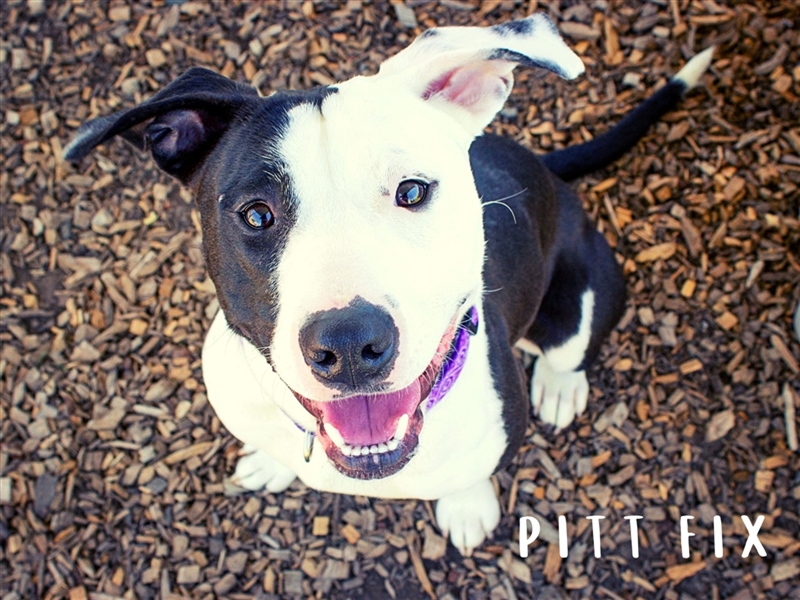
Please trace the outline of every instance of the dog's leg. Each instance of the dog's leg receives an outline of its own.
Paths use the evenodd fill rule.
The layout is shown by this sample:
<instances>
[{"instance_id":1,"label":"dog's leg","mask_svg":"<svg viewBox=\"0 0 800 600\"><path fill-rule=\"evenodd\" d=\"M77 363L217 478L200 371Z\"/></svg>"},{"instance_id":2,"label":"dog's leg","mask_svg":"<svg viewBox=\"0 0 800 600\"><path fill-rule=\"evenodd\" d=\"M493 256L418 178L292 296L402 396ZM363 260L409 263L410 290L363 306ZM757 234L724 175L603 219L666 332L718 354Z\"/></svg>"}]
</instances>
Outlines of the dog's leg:
<instances>
[{"instance_id":1,"label":"dog's leg","mask_svg":"<svg viewBox=\"0 0 800 600\"><path fill-rule=\"evenodd\" d=\"M545 354L537 359L531 381L531 402L535 413L546 423L554 425L559 429L568 426L577 416L581 415L587 406L589 390L585 370L571 371L556 371Z\"/></svg>"},{"instance_id":2,"label":"dog's leg","mask_svg":"<svg viewBox=\"0 0 800 600\"><path fill-rule=\"evenodd\" d=\"M625 289L623 276L611 250L601 235L593 230L588 230L577 245L559 254L550 286L544 297L537 317L527 336L538 345L542 352L535 364L531 384L531 401L534 411L544 422L560 428L566 427L586 409L589 389L585 370L597 356L601 344L619 320L624 307Z\"/></svg>"},{"instance_id":3,"label":"dog's leg","mask_svg":"<svg viewBox=\"0 0 800 600\"><path fill-rule=\"evenodd\" d=\"M492 532L499 522L500 518L500 506L494 488L490 479L484 479L466 489L444 496L438 500L436 507L436 519L440 528L445 535L449 535L453 544L463 555L468 556Z\"/></svg>"},{"instance_id":4,"label":"dog's leg","mask_svg":"<svg viewBox=\"0 0 800 600\"><path fill-rule=\"evenodd\" d=\"M284 491L296 479L296 474L263 451L246 444L241 450L234 474L230 481L240 487L250 490L259 490L265 487L270 493L278 493Z\"/></svg>"}]
</instances>

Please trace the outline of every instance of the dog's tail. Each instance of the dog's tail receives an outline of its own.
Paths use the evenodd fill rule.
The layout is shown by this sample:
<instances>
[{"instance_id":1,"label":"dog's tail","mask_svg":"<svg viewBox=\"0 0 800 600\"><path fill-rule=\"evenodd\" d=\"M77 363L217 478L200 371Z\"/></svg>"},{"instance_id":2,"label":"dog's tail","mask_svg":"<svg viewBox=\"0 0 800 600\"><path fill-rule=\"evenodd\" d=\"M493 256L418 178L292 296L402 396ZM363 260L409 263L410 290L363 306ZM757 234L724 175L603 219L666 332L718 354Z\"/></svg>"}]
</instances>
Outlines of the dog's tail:
<instances>
[{"instance_id":1,"label":"dog's tail","mask_svg":"<svg viewBox=\"0 0 800 600\"><path fill-rule=\"evenodd\" d=\"M698 83L702 75L710 65L714 49L712 46L693 57L667 84L631 112L610 130L585 143L558 150L543 156L542 160L549 169L564 181L570 181L611 164L632 148L663 115L675 108L684 94Z\"/></svg>"}]
</instances>

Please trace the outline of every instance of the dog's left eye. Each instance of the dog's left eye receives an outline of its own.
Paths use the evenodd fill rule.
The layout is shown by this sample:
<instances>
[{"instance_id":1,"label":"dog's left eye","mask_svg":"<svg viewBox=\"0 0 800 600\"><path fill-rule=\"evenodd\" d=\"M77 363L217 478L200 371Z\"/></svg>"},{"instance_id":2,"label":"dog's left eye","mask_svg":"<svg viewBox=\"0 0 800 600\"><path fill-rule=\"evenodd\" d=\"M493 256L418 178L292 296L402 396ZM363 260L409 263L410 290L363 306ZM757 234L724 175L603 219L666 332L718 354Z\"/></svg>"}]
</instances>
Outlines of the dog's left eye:
<instances>
[{"instance_id":1,"label":"dog's left eye","mask_svg":"<svg viewBox=\"0 0 800 600\"><path fill-rule=\"evenodd\" d=\"M406 207L410 207L417 206L425 200L428 192L428 184L418 180L405 180L400 183L397 189L395 198L397 206Z\"/></svg>"},{"instance_id":2,"label":"dog's left eye","mask_svg":"<svg viewBox=\"0 0 800 600\"><path fill-rule=\"evenodd\" d=\"M274 215L270 207L264 202L258 201L250 204L242 211L242 218L248 226L254 229L266 229L273 225L275 221Z\"/></svg>"}]
</instances>

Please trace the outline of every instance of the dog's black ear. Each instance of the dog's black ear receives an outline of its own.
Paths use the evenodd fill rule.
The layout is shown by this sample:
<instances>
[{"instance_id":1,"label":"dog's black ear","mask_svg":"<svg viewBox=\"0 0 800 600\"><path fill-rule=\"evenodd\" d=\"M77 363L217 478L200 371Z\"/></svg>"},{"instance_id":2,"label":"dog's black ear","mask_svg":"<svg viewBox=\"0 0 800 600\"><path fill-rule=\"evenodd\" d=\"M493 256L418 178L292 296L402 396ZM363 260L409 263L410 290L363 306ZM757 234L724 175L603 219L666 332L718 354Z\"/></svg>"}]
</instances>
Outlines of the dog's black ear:
<instances>
[{"instance_id":1,"label":"dog's black ear","mask_svg":"<svg viewBox=\"0 0 800 600\"><path fill-rule=\"evenodd\" d=\"M194 67L139 106L116 114L91 120L83 124L64 152L65 161L78 162L95 147L119 135L141 150L149 148L156 163L161 169L185 183L231 124L259 99L255 88L234 82L208 69Z\"/></svg>"}]
</instances>

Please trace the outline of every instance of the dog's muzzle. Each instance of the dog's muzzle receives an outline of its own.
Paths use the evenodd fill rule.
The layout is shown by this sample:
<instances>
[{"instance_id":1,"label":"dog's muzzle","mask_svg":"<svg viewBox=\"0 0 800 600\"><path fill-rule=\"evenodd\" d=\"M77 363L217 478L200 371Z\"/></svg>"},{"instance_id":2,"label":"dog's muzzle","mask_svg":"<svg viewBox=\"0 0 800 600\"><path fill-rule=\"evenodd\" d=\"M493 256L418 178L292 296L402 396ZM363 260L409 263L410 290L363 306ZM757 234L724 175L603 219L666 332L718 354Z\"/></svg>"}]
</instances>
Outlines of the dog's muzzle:
<instances>
[{"instance_id":1,"label":"dog's muzzle","mask_svg":"<svg viewBox=\"0 0 800 600\"><path fill-rule=\"evenodd\" d=\"M470 337L478 331L478 311L472 306L460 321L456 315L442 338L432 359L422 374L408 386L400 390L382 393L353 395L332 401L315 401L293 392L300 402L317 420L317 435L328 457L337 469L347 476L358 479L380 479L396 473L411 459L417 448L425 414L443 398L456 382L466 360Z\"/></svg>"}]
</instances>

